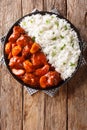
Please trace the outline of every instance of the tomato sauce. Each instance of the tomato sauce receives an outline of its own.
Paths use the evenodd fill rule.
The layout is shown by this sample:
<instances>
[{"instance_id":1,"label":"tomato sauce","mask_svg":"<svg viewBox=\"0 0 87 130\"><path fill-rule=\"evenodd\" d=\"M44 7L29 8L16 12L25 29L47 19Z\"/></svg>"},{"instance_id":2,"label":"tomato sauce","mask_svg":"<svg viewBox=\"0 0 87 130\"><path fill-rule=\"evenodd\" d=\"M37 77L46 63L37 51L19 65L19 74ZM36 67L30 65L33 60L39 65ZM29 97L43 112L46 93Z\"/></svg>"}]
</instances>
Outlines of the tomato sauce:
<instances>
[{"instance_id":1,"label":"tomato sauce","mask_svg":"<svg viewBox=\"0 0 87 130\"><path fill-rule=\"evenodd\" d=\"M7 54L9 62L10 70L11 68L12 73L22 80L25 83L31 86L35 86L34 87L38 86L42 88L45 88L54 86L58 85L58 84L61 80L60 75L56 70L55 72L55 68L52 67L48 62L45 54L43 53L39 44L35 42L33 42L32 38L26 34L26 32L19 26L14 26L13 31L13 32L8 39L8 41L5 46L5 53Z\"/></svg>"}]
</instances>

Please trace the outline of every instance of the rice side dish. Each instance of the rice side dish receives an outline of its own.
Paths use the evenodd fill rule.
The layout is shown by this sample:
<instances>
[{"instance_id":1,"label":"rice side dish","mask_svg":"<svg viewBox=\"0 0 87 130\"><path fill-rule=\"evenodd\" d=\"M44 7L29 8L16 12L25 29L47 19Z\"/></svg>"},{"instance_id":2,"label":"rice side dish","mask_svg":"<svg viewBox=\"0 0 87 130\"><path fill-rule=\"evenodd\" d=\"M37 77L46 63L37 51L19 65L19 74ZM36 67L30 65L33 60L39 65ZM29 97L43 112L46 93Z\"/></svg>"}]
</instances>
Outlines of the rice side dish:
<instances>
[{"instance_id":1,"label":"rice side dish","mask_svg":"<svg viewBox=\"0 0 87 130\"><path fill-rule=\"evenodd\" d=\"M43 15L37 14L36 15L28 16L22 19L23 20L19 23L22 28L26 31L28 35L32 37L35 41L36 42L41 46L42 50L46 56L48 60L49 63L54 67L55 67L55 70L61 74L61 78L64 80L70 77L75 70L77 66L79 57L81 52L80 49L78 37L76 32L72 29L70 25L65 19L61 19L56 16L55 14L51 15L47 14Z\"/></svg>"}]
</instances>

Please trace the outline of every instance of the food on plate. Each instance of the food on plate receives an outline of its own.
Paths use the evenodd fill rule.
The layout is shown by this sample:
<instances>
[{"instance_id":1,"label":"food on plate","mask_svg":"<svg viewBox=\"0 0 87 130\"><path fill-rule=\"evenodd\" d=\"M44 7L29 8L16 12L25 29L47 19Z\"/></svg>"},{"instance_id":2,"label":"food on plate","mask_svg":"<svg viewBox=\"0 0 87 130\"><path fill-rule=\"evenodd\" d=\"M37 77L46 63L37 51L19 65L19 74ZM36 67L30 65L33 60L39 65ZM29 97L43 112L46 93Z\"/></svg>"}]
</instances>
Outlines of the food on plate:
<instances>
[{"instance_id":1,"label":"food on plate","mask_svg":"<svg viewBox=\"0 0 87 130\"><path fill-rule=\"evenodd\" d=\"M30 85L35 87L40 85L39 81L40 79L41 78L31 73L25 73L25 74L22 79L24 82ZM45 84L45 89L47 87ZM42 86L41 85L41 87L42 87Z\"/></svg>"},{"instance_id":2,"label":"food on plate","mask_svg":"<svg viewBox=\"0 0 87 130\"><path fill-rule=\"evenodd\" d=\"M32 63L28 60L25 60L23 63L24 68L26 71L27 72L34 72L34 67Z\"/></svg>"},{"instance_id":3,"label":"food on plate","mask_svg":"<svg viewBox=\"0 0 87 130\"><path fill-rule=\"evenodd\" d=\"M57 17L55 14L49 15L51 14L40 15L42 14L34 14L36 15L27 16L20 21L20 26L26 31L28 35L32 37L34 41L40 45L44 54L45 54L48 61L55 69L55 70L61 74L61 78L64 80L65 80L70 77L75 70L77 66L79 57L81 52L80 50L79 41L77 34L71 26L65 19Z\"/></svg>"},{"instance_id":4,"label":"food on plate","mask_svg":"<svg viewBox=\"0 0 87 130\"><path fill-rule=\"evenodd\" d=\"M21 46L16 46L12 48L12 55L14 56L18 55L21 51L22 50Z\"/></svg>"},{"instance_id":5,"label":"food on plate","mask_svg":"<svg viewBox=\"0 0 87 130\"><path fill-rule=\"evenodd\" d=\"M56 86L59 82L61 79L59 73L58 73L55 71L50 71L44 75L40 78L40 86L41 84L42 88L45 88L45 86L49 87L54 86Z\"/></svg>"},{"instance_id":6,"label":"food on plate","mask_svg":"<svg viewBox=\"0 0 87 130\"><path fill-rule=\"evenodd\" d=\"M25 83L31 86L37 87L38 86L43 88L50 87L51 87L58 84L59 83L61 78L60 79L60 74L53 68L52 67L48 62L45 54L43 53L41 48L39 44L34 41L33 41L31 37L27 35L27 33L23 31L23 29L19 26L14 26L13 31L13 32L10 37L14 35L14 31L16 27L16 32L15 37L12 39L9 38L7 43L6 44L5 49L5 53L7 54L9 62L9 64L8 64L13 74L15 75ZM47 80L44 83L44 76ZM22 32L21 35L19 30L22 30L23 34ZM16 33L19 37L17 39L16 35ZM18 33L17 31L18 28Z\"/></svg>"},{"instance_id":7,"label":"food on plate","mask_svg":"<svg viewBox=\"0 0 87 130\"><path fill-rule=\"evenodd\" d=\"M47 64L42 67L43 68L36 69L35 74L38 76L42 76L49 72L49 70L50 66Z\"/></svg>"},{"instance_id":8,"label":"food on plate","mask_svg":"<svg viewBox=\"0 0 87 130\"><path fill-rule=\"evenodd\" d=\"M30 53L34 54L36 52L40 49L40 45L36 44L38 43L33 43L33 44L30 50Z\"/></svg>"},{"instance_id":9,"label":"food on plate","mask_svg":"<svg viewBox=\"0 0 87 130\"><path fill-rule=\"evenodd\" d=\"M5 47L5 51L7 55L8 54L11 52L11 42L8 42Z\"/></svg>"},{"instance_id":10,"label":"food on plate","mask_svg":"<svg viewBox=\"0 0 87 130\"><path fill-rule=\"evenodd\" d=\"M25 32L23 29L18 26L15 26L13 29L13 33L11 34L9 38L9 42L15 42L20 36L22 34Z\"/></svg>"},{"instance_id":11,"label":"food on plate","mask_svg":"<svg viewBox=\"0 0 87 130\"><path fill-rule=\"evenodd\" d=\"M42 14L37 14L33 15L24 17L21 21L19 21L18 25L13 27L13 31L11 35L9 37L7 42L5 46L5 52L7 56L8 60L8 64L13 74L15 75L21 80L25 83L33 87L48 88L53 86L57 86L62 80L65 80L69 78L74 72L78 64L79 57L81 52L80 49L78 36L74 29L71 26L65 19L57 17L57 15L53 14L52 15L48 14L40 15Z\"/></svg>"},{"instance_id":12,"label":"food on plate","mask_svg":"<svg viewBox=\"0 0 87 130\"><path fill-rule=\"evenodd\" d=\"M32 55L31 60L34 66L39 67L37 66L41 66L47 64L47 60L46 57L43 52L36 52L36 53Z\"/></svg>"},{"instance_id":13,"label":"food on plate","mask_svg":"<svg viewBox=\"0 0 87 130\"><path fill-rule=\"evenodd\" d=\"M12 71L15 75L19 76L24 74L26 72L22 69L12 69Z\"/></svg>"}]
</instances>

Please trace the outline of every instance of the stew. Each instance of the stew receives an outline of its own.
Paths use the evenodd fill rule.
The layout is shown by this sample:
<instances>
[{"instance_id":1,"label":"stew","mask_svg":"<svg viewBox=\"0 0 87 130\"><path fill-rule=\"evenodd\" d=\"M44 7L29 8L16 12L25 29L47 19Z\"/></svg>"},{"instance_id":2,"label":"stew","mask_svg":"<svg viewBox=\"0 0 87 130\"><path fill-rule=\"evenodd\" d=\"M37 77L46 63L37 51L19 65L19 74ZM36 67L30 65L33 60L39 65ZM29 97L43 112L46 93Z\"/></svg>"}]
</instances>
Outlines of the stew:
<instances>
[{"instance_id":1,"label":"stew","mask_svg":"<svg viewBox=\"0 0 87 130\"><path fill-rule=\"evenodd\" d=\"M13 32L8 39L8 41L5 46L5 52L8 58L9 62L9 66L13 74L15 75L25 83L31 86L37 87L38 86L43 88L50 87L57 85L61 80L60 75L57 71L54 70L56 69L49 64L45 54L43 53L41 48L39 44L33 41L33 39L29 36L27 34L20 26L14 26L13 28Z\"/></svg>"}]
</instances>

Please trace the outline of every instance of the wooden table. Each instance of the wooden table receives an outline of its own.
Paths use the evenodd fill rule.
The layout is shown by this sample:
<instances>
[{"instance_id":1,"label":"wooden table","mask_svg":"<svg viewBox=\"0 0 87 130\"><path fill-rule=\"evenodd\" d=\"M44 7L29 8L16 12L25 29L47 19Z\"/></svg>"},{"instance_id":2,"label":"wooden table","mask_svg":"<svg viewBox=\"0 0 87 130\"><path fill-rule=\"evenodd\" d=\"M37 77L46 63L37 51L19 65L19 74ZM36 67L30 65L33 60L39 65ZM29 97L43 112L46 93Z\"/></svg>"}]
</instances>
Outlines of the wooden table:
<instances>
[{"instance_id":1,"label":"wooden table","mask_svg":"<svg viewBox=\"0 0 87 130\"><path fill-rule=\"evenodd\" d=\"M87 66L84 65L84 66L80 68L74 77L66 85L61 87L56 95L52 98L48 96L42 92L39 92L32 96L30 96L27 92L25 88L24 88L14 79L12 77L5 66L0 66L0 107L1 111L0 116L1 117L0 122L0 130L87 130ZM6 33L14 22L22 16L31 12L34 8L38 8L40 10L49 10L55 7L59 10L62 15L66 17L77 27L80 32L81 36L87 41L87 0L0 0L0 37ZM2 54L2 47L0 44L0 57Z\"/></svg>"}]
</instances>

